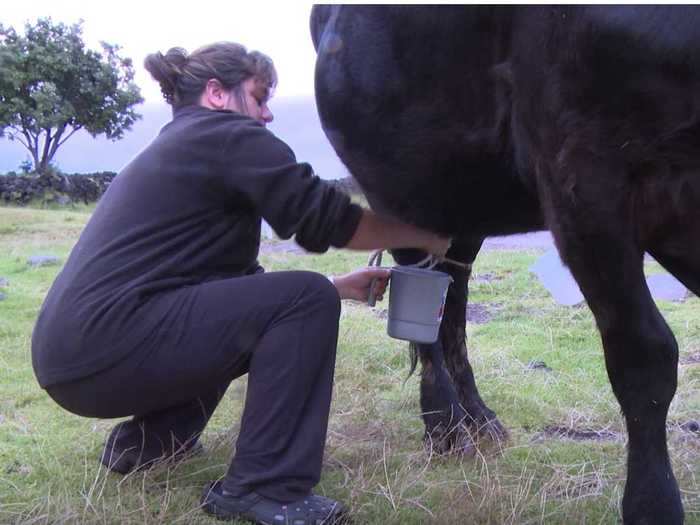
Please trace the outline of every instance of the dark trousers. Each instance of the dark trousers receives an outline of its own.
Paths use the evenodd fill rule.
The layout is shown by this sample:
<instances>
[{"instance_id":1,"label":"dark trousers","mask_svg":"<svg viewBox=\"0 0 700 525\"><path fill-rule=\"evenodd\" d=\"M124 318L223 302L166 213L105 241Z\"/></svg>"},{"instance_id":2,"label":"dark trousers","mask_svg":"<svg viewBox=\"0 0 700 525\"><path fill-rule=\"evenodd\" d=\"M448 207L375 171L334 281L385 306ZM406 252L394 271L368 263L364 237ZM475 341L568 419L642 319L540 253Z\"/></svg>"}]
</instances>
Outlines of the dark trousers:
<instances>
[{"instance_id":1,"label":"dark trousers","mask_svg":"<svg viewBox=\"0 0 700 525\"><path fill-rule=\"evenodd\" d=\"M270 498L290 502L307 495L320 478L332 390L340 308L340 300L335 288L324 276L309 272L275 272L207 282L187 291L187 307L173 308L172 297L164 297L163 325L169 328L158 334L158 346L143 352L137 350L117 365L86 378L49 387L48 392L61 406L76 414L101 418L135 416L130 421L122 423L113 435L115 449L143 446L144 455L168 453L197 439L232 380L248 372L248 390L235 454L224 481L224 488L237 493L252 490Z\"/></svg>"}]
</instances>

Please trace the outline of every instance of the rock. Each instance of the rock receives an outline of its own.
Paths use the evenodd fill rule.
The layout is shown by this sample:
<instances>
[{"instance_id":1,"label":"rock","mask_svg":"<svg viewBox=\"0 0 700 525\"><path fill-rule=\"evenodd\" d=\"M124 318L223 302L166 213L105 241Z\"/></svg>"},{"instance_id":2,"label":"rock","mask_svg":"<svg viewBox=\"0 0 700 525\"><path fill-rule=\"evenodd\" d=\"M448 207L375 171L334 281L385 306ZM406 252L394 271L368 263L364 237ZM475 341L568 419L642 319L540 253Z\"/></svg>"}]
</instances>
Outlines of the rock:
<instances>
[{"instance_id":1,"label":"rock","mask_svg":"<svg viewBox=\"0 0 700 525\"><path fill-rule=\"evenodd\" d=\"M647 277L647 284L652 295L655 299L659 299L671 301L684 301L687 295L687 290L683 284L681 283L671 275L665 274L658 274Z\"/></svg>"},{"instance_id":2,"label":"rock","mask_svg":"<svg viewBox=\"0 0 700 525\"><path fill-rule=\"evenodd\" d=\"M542 255L530 269L532 273L536 274L542 284L549 292L558 304L572 306L583 302L584 298L577 283L567 268L562 263L557 251L553 249ZM686 298L688 291L679 281L669 274L659 274L650 276L646 279L652 298L673 301L682 301Z\"/></svg>"},{"instance_id":3,"label":"rock","mask_svg":"<svg viewBox=\"0 0 700 525\"><path fill-rule=\"evenodd\" d=\"M557 251L555 249L549 251L537 260L530 269L532 273L536 274L541 283L549 292L558 304L569 306L573 306L583 302L584 298L576 282L568 270L561 261Z\"/></svg>"},{"instance_id":4,"label":"rock","mask_svg":"<svg viewBox=\"0 0 700 525\"><path fill-rule=\"evenodd\" d=\"M527 368L532 370L539 369L549 372L553 370L549 367L548 367L544 361L537 360L533 360L528 363Z\"/></svg>"},{"instance_id":5,"label":"rock","mask_svg":"<svg viewBox=\"0 0 700 525\"><path fill-rule=\"evenodd\" d=\"M5 300L7 296L4 293L0 292L0 301L1 301Z\"/></svg>"},{"instance_id":6,"label":"rock","mask_svg":"<svg viewBox=\"0 0 700 525\"><path fill-rule=\"evenodd\" d=\"M10 283L9 282L6 278L2 277L0 277L0 288L6 288L8 287Z\"/></svg>"},{"instance_id":7,"label":"rock","mask_svg":"<svg viewBox=\"0 0 700 525\"><path fill-rule=\"evenodd\" d=\"M35 268L46 266L50 266L59 265L61 261L58 257L50 255L38 255L32 256L27 260L27 263L30 267Z\"/></svg>"}]
</instances>

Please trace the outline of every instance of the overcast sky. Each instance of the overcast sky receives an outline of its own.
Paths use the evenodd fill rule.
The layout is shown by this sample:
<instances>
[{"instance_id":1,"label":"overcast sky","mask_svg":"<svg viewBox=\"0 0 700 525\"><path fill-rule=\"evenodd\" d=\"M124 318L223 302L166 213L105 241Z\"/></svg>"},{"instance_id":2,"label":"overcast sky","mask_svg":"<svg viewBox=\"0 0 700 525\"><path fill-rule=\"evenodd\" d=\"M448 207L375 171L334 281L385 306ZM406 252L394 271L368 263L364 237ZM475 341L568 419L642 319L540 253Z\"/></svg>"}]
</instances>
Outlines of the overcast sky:
<instances>
[{"instance_id":1,"label":"overcast sky","mask_svg":"<svg viewBox=\"0 0 700 525\"><path fill-rule=\"evenodd\" d=\"M26 20L33 21L42 16L51 16L54 21L74 23L82 18L84 38L89 47L99 49L99 40L123 46L122 55L133 58L136 70L136 80L147 103L162 100L157 84L143 68L143 60L147 54L158 51L165 53L168 48L178 46L191 51L202 45L221 40L230 40L268 54L274 61L280 77L276 97L283 97L313 94L313 74L315 55L309 32L309 18L312 2L267 2L255 0L202 2L187 0L180 2L153 0L123 0L119 2L99 0L86 1L70 0L5 0L0 11L0 22L22 31Z\"/></svg>"}]
</instances>

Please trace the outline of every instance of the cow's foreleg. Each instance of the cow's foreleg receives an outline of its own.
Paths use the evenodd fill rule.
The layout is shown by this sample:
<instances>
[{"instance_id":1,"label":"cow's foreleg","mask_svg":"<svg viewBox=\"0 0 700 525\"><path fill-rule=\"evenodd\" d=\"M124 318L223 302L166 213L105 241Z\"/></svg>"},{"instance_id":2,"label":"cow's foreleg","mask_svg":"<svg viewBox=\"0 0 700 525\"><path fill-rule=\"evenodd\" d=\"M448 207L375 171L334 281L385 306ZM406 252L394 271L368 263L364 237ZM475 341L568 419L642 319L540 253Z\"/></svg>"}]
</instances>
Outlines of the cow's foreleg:
<instances>
[{"instance_id":1,"label":"cow's foreleg","mask_svg":"<svg viewBox=\"0 0 700 525\"><path fill-rule=\"evenodd\" d=\"M613 390L623 410L629 436L627 478L623 501L623 519L626 524L680 524L684 520L679 490L671 468L666 441L666 421L668 409L676 389L677 379L678 347L674 337L655 305L646 284L643 271L643 251L637 244L631 219L633 215L629 202L630 190L620 182L624 179L613 172L602 169L604 162L597 162L595 170L588 157L583 156L574 161L562 157L558 160L564 168L555 182L545 181L541 190L551 229L563 259L574 275L594 315L602 337L606 366Z\"/></svg>"}]
</instances>

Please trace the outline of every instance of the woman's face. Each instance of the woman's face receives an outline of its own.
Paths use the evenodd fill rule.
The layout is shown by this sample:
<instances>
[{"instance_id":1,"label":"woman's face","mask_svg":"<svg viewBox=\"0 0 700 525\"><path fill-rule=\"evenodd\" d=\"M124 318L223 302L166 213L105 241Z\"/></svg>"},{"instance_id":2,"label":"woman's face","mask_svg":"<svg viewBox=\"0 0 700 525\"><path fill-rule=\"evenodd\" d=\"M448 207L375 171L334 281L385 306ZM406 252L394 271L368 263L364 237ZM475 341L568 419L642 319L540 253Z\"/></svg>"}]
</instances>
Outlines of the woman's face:
<instances>
[{"instance_id":1,"label":"woman's face","mask_svg":"<svg viewBox=\"0 0 700 525\"><path fill-rule=\"evenodd\" d=\"M234 89L228 92L229 97L225 104L224 109L232 110L250 117L265 125L273 120L273 115L268 106L268 100L270 95L268 87L253 76L242 83L239 90Z\"/></svg>"}]
</instances>

